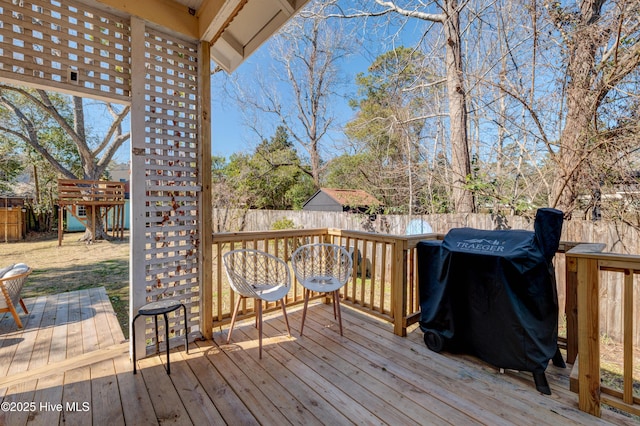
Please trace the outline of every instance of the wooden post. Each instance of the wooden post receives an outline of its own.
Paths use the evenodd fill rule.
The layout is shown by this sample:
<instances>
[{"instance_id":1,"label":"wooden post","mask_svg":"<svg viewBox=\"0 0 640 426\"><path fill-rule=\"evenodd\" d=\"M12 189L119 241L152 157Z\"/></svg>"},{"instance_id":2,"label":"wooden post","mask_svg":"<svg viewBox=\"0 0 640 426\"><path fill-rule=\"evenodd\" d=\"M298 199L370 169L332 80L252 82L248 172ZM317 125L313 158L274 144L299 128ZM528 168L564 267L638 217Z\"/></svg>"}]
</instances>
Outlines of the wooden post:
<instances>
[{"instance_id":1,"label":"wooden post","mask_svg":"<svg viewBox=\"0 0 640 426\"><path fill-rule=\"evenodd\" d=\"M599 299L598 295L599 279L598 260L584 257L577 257L577 285L578 319L579 383L579 409L597 417L601 417L600 396L600 370Z\"/></svg>"},{"instance_id":2,"label":"wooden post","mask_svg":"<svg viewBox=\"0 0 640 426\"><path fill-rule=\"evenodd\" d=\"M634 401L633 381L633 363L634 359L633 330L634 301L633 288L634 275L632 270L626 268L624 272L623 307L623 372L624 370L623 379L623 401L627 404L633 405Z\"/></svg>"},{"instance_id":3,"label":"wooden post","mask_svg":"<svg viewBox=\"0 0 640 426\"><path fill-rule=\"evenodd\" d=\"M198 72L199 124L198 139L199 163L199 173L201 188L198 201L199 205L199 223L201 243L199 249L200 325L200 331L205 339L211 339L213 327L213 313L212 246L213 242L212 233L212 205L211 182L211 121L210 112L211 98L210 75L210 47L208 42L201 42L198 51Z\"/></svg>"},{"instance_id":4,"label":"wooden post","mask_svg":"<svg viewBox=\"0 0 640 426\"><path fill-rule=\"evenodd\" d=\"M567 345L566 352L567 350L566 362L572 365L575 361L578 353L578 320L577 297L577 259L567 254L565 264L565 282L566 288L565 301L566 327Z\"/></svg>"},{"instance_id":5,"label":"wooden post","mask_svg":"<svg viewBox=\"0 0 640 426\"><path fill-rule=\"evenodd\" d=\"M407 310L407 244L406 240L396 240L393 246L392 292L392 298L394 326L394 334L401 336L406 336L406 329L405 318Z\"/></svg>"},{"instance_id":6,"label":"wooden post","mask_svg":"<svg viewBox=\"0 0 640 426\"><path fill-rule=\"evenodd\" d=\"M578 309L577 290L578 286L577 277L577 259L571 254L584 253L601 253L607 246L602 243L586 243L577 245L566 252L565 271L565 285L566 289L565 300L565 311L567 323L567 363L572 364L574 363L578 354Z\"/></svg>"},{"instance_id":7,"label":"wooden post","mask_svg":"<svg viewBox=\"0 0 640 426\"><path fill-rule=\"evenodd\" d=\"M92 205L91 208L92 222L92 226L91 230L92 234L92 242L96 242L96 231L95 233L96 227L96 209L99 207L96 205Z\"/></svg>"},{"instance_id":8,"label":"wooden post","mask_svg":"<svg viewBox=\"0 0 640 426\"><path fill-rule=\"evenodd\" d=\"M64 207L61 203L58 208L58 246L61 246L63 235L63 211Z\"/></svg>"},{"instance_id":9,"label":"wooden post","mask_svg":"<svg viewBox=\"0 0 640 426\"><path fill-rule=\"evenodd\" d=\"M120 239L124 239L125 216L126 203L126 199L120 209Z\"/></svg>"},{"instance_id":10,"label":"wooden post","mask_svg":"<svg viewBox=\"0 0 640 426\"><path fill-rule=\"evenodd\" d=\"M130 278L129 282L130 306L129 318L133 319L137 313L138 309L146 303L145 239L146 220L145 215L146 190L145 161L145 27L144 21L132 16L131 21L131 170L130 195L131 205L130 228ZM145 321L138 321L135 325L138 338L136 342L136 353L143 357L146 353L145 330ZM130 339L130 354L133 349L133 339ZM130 336L133 336L130 324Z\"/></svg>"},{"instance_id":11,"label":"wooden post","mask_svg":"<svg viewBox=\"0 0 640 426\"><path fill-rule=\"evenodd\" d=\"M8 203L8 199L9 198L5 197L5 212L4 219L5 217L4 226L4 240L6 244L8 241L8 236L9 216Z\"/></svg>"},{"instance_id":12,"label":"wooden post","mask_svg":"<svg viewBox=\"0 0 640 426\"><path fill-rule=\"evenodd\" d=\"M16 216L17 214L17 239L19 240L23 239L26 235L24 231L23 230L24 223L23 222L23 207L17 207Z\"/></svg>"},{"instance_id":13,"label":"wooden post","mask_svg":"<svg viewBox=\"0 0 640 426\"><path fill-rule=\"evenodd\" d=\"M333 294L329 293L324 293L324 295L323 299L325 304L328 304L333 303ZM324 243L332 243L331 238L333 237L327 232L321 236L321 242ZM356 278L358 273L354 273L355 269L353 269L352 273ZM355 284L354 287L355 289Z\"/></svg>"}]
</instances>

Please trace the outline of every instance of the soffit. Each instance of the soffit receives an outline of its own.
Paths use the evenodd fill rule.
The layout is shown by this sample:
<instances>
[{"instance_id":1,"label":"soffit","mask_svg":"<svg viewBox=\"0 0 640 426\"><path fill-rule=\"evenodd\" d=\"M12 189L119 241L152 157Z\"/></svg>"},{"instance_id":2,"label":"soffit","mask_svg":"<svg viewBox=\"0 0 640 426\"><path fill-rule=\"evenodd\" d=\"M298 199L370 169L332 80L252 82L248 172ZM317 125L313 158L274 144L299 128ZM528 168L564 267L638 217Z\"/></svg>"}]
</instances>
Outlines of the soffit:
<instances>
[{"instance_id":1,"label":"soffit","mask_svg":"<svg viewBox=\"0 0 640 426\"><path fill-rule=\"evenodd\" d=\"M298 11L306 4L308 0L85 0L84 2L124 16L137 16L157 27L183 38L207 41L211 44L211 56L215 63L227 72L233 71Z\"/></svg>"}]
</instances>

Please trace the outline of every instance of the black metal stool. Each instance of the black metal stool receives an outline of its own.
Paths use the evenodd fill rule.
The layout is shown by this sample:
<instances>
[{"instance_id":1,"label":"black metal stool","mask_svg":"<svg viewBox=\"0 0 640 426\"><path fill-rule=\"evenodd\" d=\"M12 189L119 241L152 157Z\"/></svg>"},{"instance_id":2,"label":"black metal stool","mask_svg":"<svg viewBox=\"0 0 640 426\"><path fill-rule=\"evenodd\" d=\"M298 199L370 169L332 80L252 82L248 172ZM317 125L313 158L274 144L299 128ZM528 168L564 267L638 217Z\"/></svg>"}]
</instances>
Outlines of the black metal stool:
<instances>
[{"instance_id":1,"label":"black metal stool","mask_svg":"<svg viewBox=\"0 0 640 426\"><path fill-rule=\"evenodd\" d=\"M169 345L169 331L167 313L175 311L181 307L182 307L184 313L185 333L185 347L187 355L188 353L188 336L186 331L187 321L186 308L184 304L179 301L171 300L162 300L143 305L138 311L132 322L133 348L133 359L134 365L133 374L137 373L135 330L135 322L138 317L143 316L154 316L155 324L156 352L159 352L158 329L158 315L162 314L164 316L165 328L165 338L167 361L167 374L170 374Z\"/></svg>"}]
</instances>

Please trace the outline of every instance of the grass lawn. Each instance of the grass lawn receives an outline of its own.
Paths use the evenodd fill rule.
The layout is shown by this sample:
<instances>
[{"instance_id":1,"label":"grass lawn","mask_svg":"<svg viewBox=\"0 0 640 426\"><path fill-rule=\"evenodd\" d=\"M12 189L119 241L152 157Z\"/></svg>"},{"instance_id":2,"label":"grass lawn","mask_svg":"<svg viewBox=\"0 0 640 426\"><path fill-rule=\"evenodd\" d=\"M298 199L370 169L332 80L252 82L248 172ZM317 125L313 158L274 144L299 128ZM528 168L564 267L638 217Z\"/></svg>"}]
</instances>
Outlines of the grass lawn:
<instances>
[{"instance_id":1,"label":"grass lawn","mask_svg":"<svg viewBox=\"0 0 640 426\"><path fill-rule=\"evenodd\" d=\"M23 298L60 293L88 288L104 286L116 313L124 334L128 338L129 280L129 241L127 233L124 240L100 241L90 244L78 241L83 233L65 233L62 246L58 246L57 234L32 234L27 239L20 242L0 243L0 267L13 263L23 262L33 268L33 272L29 277L23 289Z\"/></svg>"}]
</instances>

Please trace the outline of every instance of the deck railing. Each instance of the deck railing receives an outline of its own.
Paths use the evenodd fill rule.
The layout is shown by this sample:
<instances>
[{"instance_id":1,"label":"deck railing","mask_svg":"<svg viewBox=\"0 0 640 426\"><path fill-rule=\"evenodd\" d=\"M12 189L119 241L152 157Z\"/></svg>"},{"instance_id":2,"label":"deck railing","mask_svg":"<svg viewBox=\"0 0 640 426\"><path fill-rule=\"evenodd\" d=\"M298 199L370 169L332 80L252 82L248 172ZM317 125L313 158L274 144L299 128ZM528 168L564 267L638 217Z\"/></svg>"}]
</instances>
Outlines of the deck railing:
<instances>
[{"instance_id":1,"label":"deck railing","mask_svg":"<svg viewBox=\"0 0 640 426\"><path fill-rule=\"evenodd\" d=\"M566 336L559 342L567 351L567 362L574 363L574 371L580 371L572 381L572 390L578 392L580 409L599 417L601 402L640 416L639 398L633 394L634 308L639 303L634 297L634 274L640 274L640 257L601 253L604 244L583 244L575 242L561 242L558 252L557 274L565 276ZM222 265L222 254L237 248L255 248L263 250L289 261L292 252L301 245L309 243L328 242L343 246L350 252L354 261L350 280L341 290L342 302L392 323L396 334L404 337L407 327L419 320L418 276L416 247L419 240L442 239L443 235L431 234L412 236L398 236L325 228L316 229L230 233L216 233L213 237L213 326L218 327L229 323L235 296L229 286ZM599 308L600 275L603 271L623 274L624 289L622 293L624 365L622 392L600 383L600 329ZM302 287L295 281L286 300L287 306L303 303ZM254 313L253 301L244 300L240 317L251 317ZM262 305L265 312L280 309L276 303Z\"/></svg>"},{"instance_id":2,"label":"deck railing","mask_svg":"<svg viewBox=\"0 0 640 426\"><path fill-rule=\"evenodd\" d=\"M637 416L640 415L640 398L634 392L634 311L638 305L638 296L634 292L634 276L640 273L640 256L593 252L593 245L578 246L566 253L568 274L574 272L577 286L577 311L578 333L577 337L578 355L572 375L572 389L579 393L579 408L599 418L601 414L601 402ZM606 274L614 274L618 275L621 286L617 286L616 297L622 309L622 383L621 390L601 381L601 358L600 354L601 332L600 299L604 288L602 284Z\"/></svg>"},{"instance_id":3,"label":"deck railing","mask_svg":"<svg viewBox=\"0 0 640 426\"><path fill-rule=\"evenodd\" d=\"M300 245L319 242L329 242L343 246L350 252L354 261L350 280L340 291L343 302L394 324L394 332L404 337L408 326L418 321L419 307L417 278L416 243L421 240L442 238L436 234L412 236L395 236L325 228L315 229L233 233L216 233L213 237L213 327L225 325L230 322L231 312L236 297L230 288L222 264L222 256L225 252L239 248L257 248L289 261L292 252ZM296 281L285 301L288 306L304 302L302 288ZM254 312L253 301L245 300L240 313L241 317L251 316ZM264 304L263 308L265 312L279 308L276 303Z\"/></svg>"}]
</instances>

